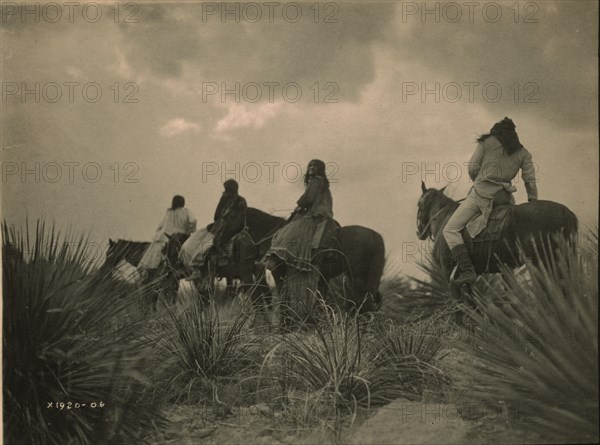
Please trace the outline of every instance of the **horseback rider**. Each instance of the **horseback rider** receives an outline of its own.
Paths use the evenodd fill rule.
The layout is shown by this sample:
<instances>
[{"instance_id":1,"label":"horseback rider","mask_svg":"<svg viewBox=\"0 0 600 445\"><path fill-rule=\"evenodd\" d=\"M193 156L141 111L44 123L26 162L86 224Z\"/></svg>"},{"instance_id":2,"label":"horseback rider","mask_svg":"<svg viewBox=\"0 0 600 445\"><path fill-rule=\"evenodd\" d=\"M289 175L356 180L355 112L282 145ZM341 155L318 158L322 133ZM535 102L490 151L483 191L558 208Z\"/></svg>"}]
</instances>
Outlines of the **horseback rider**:
<instances>
[{"instance_id":1,"label":"horseback rider","mask_svg":"<svg viewBox=\"0 0 600 445\"><path fill-rule=\"evenodd\" d=\"M226 210L231 206L235 206L238 208L242 209L247 206L246 201L243 197L239 196L238 189L239 191L239 186L237 182L233 179L229 179L223 183L224 191L222 195L215 211L213 224L220 220Z\"/></svg>"},{"instance_id":2,"label":"horseback rider","mask_svg":"<svg viewBox=\"0 0 600 445\"><path fill-rule=\"evenodd\" d=\"M514 122L507 117L495 124L488 134L481 135L477 140L478 145L469 163L469 175L474 184L467 196L448 221L443 231L444 237L458 266L459 277L455 282L460 285L474 283L477 277L461 232L466 226L471 238L475 237L485 228L492 209L496 205L515 202L512 194L516 189L511 182L521 169L529 202L536 200L538 196L534 166L531 153L520 143Z\"/></svg>"},{"instance_id":3,"label":"horseback rider","mask_svg":"<svg viewBox=\"0 0 600 445\"><path fill-rule=\"evenodd\" d=\"M179 256L180 261L189 269L192 271L192 275L196 276L203 265L208 254L216 243L220 251L224 250L228 243L230 236L226 240L223 235L223 217L228 210L243 212L244 216L247 205L245 199L238 194L238 183L232 179L223 182L224 190L215 211L213 222L197 231L194 235L190 237L182 247Z\"/></svg>"},{"instance_id":4,"label":"horseback rider","mask_svg":"<svg viewBox=\"0 0 600 445\"><path fill-rule=\"evenodd\" d=\"M166 212L161 223L159 225L153 240L140 261L138 269L143 275L149 270L158 268L163 258L163 252L164 248L168 242L170 236L178 234L188 236L195 231L197 222L196 218L185 206L185 197L176 194L172 199L172 205Z\"/></svg>"},{"instance_id":5,"label":"horseback rider","mask_svg":"<svg viewBox=\"0 0 600 445\"><path fill-rule=\"evenodd\" d=\"M321 246L327 223L333 223L332 198L326 173L326 167L323 161L316 159L309 162L304 179L305 192L297 201L297 206L288 220L288 223L277 232L272 241L271 248L267 254L269 270L276 267L277 259L272 257L273 255L299 270L311 271L312 250Z\"/></svg>"},{"instance_id":6,"label":"horseback rider","mask_svg":"<svg viewBox=\"0 0 600 445\"><path fill-rule=\"evenodd\" d=\"M209 230L216 235L215 240L219 245L216 247L223 249L227 247L227 245L231 238L231 236L223 237L223 232L224 215L228 212L233 212L237 215L245 215L247 207L246 199L238 194L239 187L238 183L233 179L229 179L223 183L224 191L216 208L214 216L214 222L209 226Z\"/></svg>"}]
</instances>

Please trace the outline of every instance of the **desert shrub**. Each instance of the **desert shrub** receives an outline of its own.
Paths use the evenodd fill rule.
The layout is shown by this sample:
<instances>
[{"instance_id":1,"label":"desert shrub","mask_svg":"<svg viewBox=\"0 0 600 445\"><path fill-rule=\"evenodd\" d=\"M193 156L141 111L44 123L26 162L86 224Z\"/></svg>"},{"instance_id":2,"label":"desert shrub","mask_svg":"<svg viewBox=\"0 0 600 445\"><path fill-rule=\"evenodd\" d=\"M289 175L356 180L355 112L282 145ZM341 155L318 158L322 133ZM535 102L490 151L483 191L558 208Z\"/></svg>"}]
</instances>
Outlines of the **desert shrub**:
<instances>
[{"instance_id":1,"label":"desert shrub","mask_svg":"<svg viewBox=\"0 0 600 445\"><path fill-rule=\"evenodd\" d=\"M126 287L106 275L96 273L86 258L87 238L68 232L64 235L38 221L32 234L28 226L23 231L3 224L3 322L4 418L5 443L92 444L140 440L156 418L158 405L153 401L151 384L144 375L148 345L139 339L137 326L134 322L117 331L114 322L138 298Z\"/></svg>"},{"instance_id":2,"label":"desert shrub","mask_svg":"<svg viewBox=\"0 0 600 445\"><path fill-rule=\"evenodd\" d=\"M254 359L257 339L249 330L248 323L252 316L252 310L247 304L223 318L220 314L224 309L215 304L207 304L203 298L190 298L183 304L167 308L168 315L162 327L163 337L159 344L159 352L166 357L172 357L172 369L174 373L169 385L177 401L187 394L187 401L199 401L210 396L217 380L247 373L258 360Z\"/></svg>"},{"instance_id":3,"label":"desert shrub","mask_svg":"<svg viewBox=\"0 0 600 445\"><path fill-rule=\"evenodd\" d=\"M393 323L384 324L377 318L368 318L344 312L325 306L321 312L326 315L314 326L314 330L299 330L279 336L279 340L266 356L262 372L264 378L279 381L285 413L294 413L299 420L295 426L321 424L323 420L329 420L336 439L340 437L342 425L350 418L350 424L360 411L385 404L400 397L414 398L422 392L427 376L442 379L441 371L434 365L441 355L441 346L435 337L419 338L426 334L419 330L408 331L395 328Z\"/></svg>"},{"instance_id":4,"label":"desert shrub","mask_svg":"<svg viewBox=\"0 0 600 445\"><path fill-rule=\"evenodd\" d=\"M474 358L459 371L467 375L468 387L465 392L473 402L481 404L503 401L513 413L513 427L538 433L551 441L598 441L598 291L597 236L594 232L577 246L562 241L558 252L539 252L546 258L545 265L528 265L530 280L519 279L506 267L501 286L489 286L485 292L475 292L477 309L469 312L474 336L456 345Z\"/></svg>"}]
</instances>

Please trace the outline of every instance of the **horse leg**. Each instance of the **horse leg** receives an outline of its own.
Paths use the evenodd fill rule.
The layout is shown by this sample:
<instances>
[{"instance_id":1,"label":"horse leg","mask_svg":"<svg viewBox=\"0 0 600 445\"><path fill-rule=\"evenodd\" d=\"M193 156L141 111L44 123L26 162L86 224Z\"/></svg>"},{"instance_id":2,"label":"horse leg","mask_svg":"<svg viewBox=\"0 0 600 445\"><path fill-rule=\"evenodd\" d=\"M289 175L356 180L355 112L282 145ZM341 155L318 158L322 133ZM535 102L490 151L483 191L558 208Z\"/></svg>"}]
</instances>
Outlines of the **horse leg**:
<instances>
[{"instance_id":1,"label":"horse leg","mask_svg":"<svg viewBox=\"0 0 600 445\"><path fill-rule=\"evenodd\" d=\"M284 330L288 329L292 321L291 309L289 303L289 297L288 293L285 289L285 278L287 271L287 266L284 261L277 257L272 255L269 261L269 265L266 267L270 270L274 280L277 292L279 296L280 320L280 327Z\"/></svg>"},{"instance_id":2,"label":"horse leg","mask_svg":"<svg viewBox=\"0 0 600 445\"><path fill-rule=\"evenodd\" d=\"M204 280L204 284L202 292L205 296L205 299L209 302L212 300L216 300L215 296L218 289L218 287L215 281L217 274L217 265L213 262L217 260L215 260L208 258L206 265L206 272L207 273L203 274Z\"/></svg>"},{"instance_id":3,"label":"horse leg","mask_svg":"<svg viewBox=\"0 0 600 445\"><path fill-rule=\"evenodd\" d=\"M173 271L171 274L171 283L170 281L171 287L170 291L171 293L171 305L175 305L176 303L177 297L177 293L179 285L180 273L177 271Z\"/></svg>"},{"instance_id":4,"label":"horse leg","mask_svg":"<svg viewBox=\"0 0 600 445\"><path fill-rule=\"evenodd\" d=\"M256 275L260 278L254 283L253 275L245 276L243 280L244 283L253 283L251 284L243 284L244 289L249 288L249 296L252 307L255 312L253 326L265 325L271 328L271 321L270 314L272 310L272 300L270 294L270 289L266 279L266 269L257 267L256 270Z\"/></svg>"},{"instance_id":5,"label":"horse leg","mask_svg":"<svg viewBox=\"0 0 600 445\"><path fill-rule=\"evenodd\" d=\"M150 308L151 312L157 312L158 299L159 295L159 290L156 283L151 287ZM158 271L157 269L152 269L148 271L148 283L155 282Z\"/></svg>"},{"instance_id":6,"label":"horse leg","mask_svg":"<svg viewBox=\"0 0 600 445\"><path fill-rule=\"evenodd\" d=\"M231 297L233 293L233 284L234 280L233 279L229 274L229 272L227 272L225 278L225 284L226 284L223 298L226 302L227 301L232 298Z\"/></svg>"}]
</instances>

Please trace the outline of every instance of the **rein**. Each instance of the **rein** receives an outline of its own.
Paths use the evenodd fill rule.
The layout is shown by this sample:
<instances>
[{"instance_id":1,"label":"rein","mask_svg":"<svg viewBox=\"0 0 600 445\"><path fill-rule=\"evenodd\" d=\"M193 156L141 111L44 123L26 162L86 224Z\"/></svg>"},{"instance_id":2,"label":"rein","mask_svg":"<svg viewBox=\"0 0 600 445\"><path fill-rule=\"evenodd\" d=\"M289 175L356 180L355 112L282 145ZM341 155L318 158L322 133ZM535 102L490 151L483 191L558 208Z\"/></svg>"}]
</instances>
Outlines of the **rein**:
<instances>
[{"instance_id":1,"label":"rein","mask_svg":"<svg viewBox=\"0 0 600 445\"><path fill-rule=\"evenodd\" d=\"M259 246L260 245L266 241L273 238L277 232L280 228L277 228L269 235L260 240L261 241L255 242L254 240L250 234L247 226L245 226L243 230L247 232L248 232L249 237L252 241L255 246Z\"/></svg>"},{"instance_id":2,"label":"rein","mask_svg":"<svg viewBox=\"0 0 600 445\"><path fill-rule=\"evenodd\" d=\"M447 206L443 206L440 210L437 211L434 215L429 218L429 220L423 229L423 230L417 232L417 236L419 237L428 230L432 222L442 211L446 210ZM433 236L431 232L429 236L429 237L432 241L433 240Z\"/></svg>"},{"instance_id":3,"label":"rein","mask_svg":"<svg viewBox=\"0 0 600 445\"><path fill-rule=\"evenodd\" d=\"M247 224L247 215L245 212L244 217L244 226L242 230L238 234L245 232L247 233L248 237L252 242L254 246L258 246L274 237L281 227L278 227L273 230L273 232L268 235L257 242L255 241L254 240L249 231L249 227Z\"/></svg>"},{"instance_id":4,"label":"rein","mask_svg":"<svg viewBox=\"0 0 600 445\"><path fill-rule=\"evenodd\" d=\"M425 226L421 231L417 231L417 236L420 237L428 230L433 220L442 212L448 207L448 203L447 205L445 205L432 216L429 219L429 220ZM460 203L466 200L466 197L459 200L453 202L457 203ZM433 242L433 235L434 234L430 233L429 237ZM419 224L419 214L417 214L417 227Z\"/></svg>"}]
</instances>

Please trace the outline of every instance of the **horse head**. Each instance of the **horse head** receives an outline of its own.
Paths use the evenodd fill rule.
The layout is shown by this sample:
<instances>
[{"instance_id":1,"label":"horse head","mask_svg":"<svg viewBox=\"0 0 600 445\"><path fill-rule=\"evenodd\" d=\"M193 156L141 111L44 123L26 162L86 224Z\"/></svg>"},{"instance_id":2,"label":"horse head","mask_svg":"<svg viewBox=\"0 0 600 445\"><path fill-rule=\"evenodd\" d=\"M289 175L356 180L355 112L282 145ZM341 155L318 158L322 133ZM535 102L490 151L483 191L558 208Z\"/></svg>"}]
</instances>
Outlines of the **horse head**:
<instances>
[{"instance_id":1,"label":"horse head","mask_svg":"<svg viewBox=\"0 0 600 445\"><path fill-rule=\"evenodd\" d=\"M440 204L450 200L450 198L446 197L444 194L445 187L439 190L434 188L427 188L424 182L422 180L421 185L422 194L418 202L417 221L417 235L419 240L423 240L433 236L431 228L431 224L439 212Z\"/></svg>"},{"instance_id":2,"label":"horse head","mask_svg":"<svg viewBox=\"0 0 600 445\"><path fill-rule=\"evenodd\" d=\"M115 240L109 239L109 246L107 250L104 266L113 268L121 261L122 257L122 253L120 248L119 240Z\"/></svg>"},{"instance_id":3,"label":"horse head","mask_svg":"<svg viewBox=\"0 0 600 445\"><path fill-rule=\"evenodd\" d=\"M106 260L102 267L114 268L123 260L124 260L135 266L137 266L142 256L150 243L146 242L140 242L120 239L114 240L109 238L109 245L106 254Z\"/></svg>"}]
</instances>

